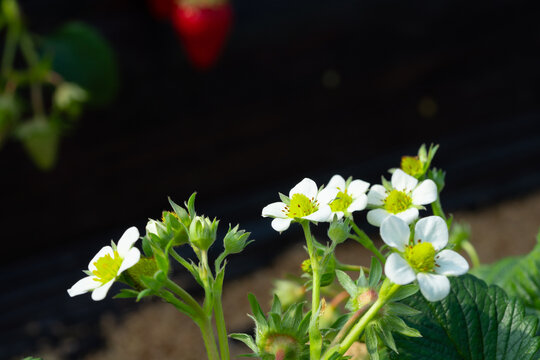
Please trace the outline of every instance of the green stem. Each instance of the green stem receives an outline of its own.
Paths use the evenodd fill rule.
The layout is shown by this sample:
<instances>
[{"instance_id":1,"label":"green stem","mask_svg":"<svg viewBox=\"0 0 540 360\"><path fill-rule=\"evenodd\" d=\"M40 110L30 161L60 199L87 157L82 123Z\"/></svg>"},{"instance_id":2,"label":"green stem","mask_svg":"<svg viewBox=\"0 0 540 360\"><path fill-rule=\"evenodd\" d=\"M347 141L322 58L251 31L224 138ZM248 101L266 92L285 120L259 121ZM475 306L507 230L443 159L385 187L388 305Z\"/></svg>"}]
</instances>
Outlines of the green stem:
<instances>
[{"instance_id":1,"label":"green stem","mask_svg":"<svg viewBox=\"0 0 540 360\"><path fill-rule=\"evenodd\" d=\"M447 221L446 215L445 214L442 208L442 206L440 202L440 198L439 195L438 195L436 200L432 203L431 202L431 206L433 214L442 218L446 221Z\"/></svg>"},{"instance_id":2,"label":"green stem","mask_svg":"<svg viewBox=\"0 0 540 360\"><path fill-rule=\"evenodd\" d=\"M462 249L466 252L471 260L473 267L477 267L481 265L481 263L478 255L474 247L469 241L465 240L461 242L461 245Z\"/></svg>"},{"instance_id":3,"label":"green stem","mask_svg":"<svg viewBox=\"0 0 540 360\"><path fill-rule=\"evenodd\" d=\"M219 354L214 335L212 325L209 319L207 317L205 320L198 323L203 339L209 360L220 360Z\"/></svg>"},{"instance_id":4,"label":"green stem","mask_svg":"<svg viewBox=\"0 0 540 360\"><path fill-rule=\"evenodd\" d=\"M39 66L39 58L36 52L31 38L29 34L24 34L21 38L21 49L24 57L30 68L34 67ZM42 116L44 113L44 108L42 90L42 85L40 81L33 80L30 87L31 95L31 101L34 112L36 116Z\"/></svg>"},{"instance_id":5,"label":"green stem","mask_svg":"<svg viewBox=\"0 0 540 360\"><path fill-rule=\"evenodd\" d=\"M352 238L357 241L361 244L367 249L371 251L382 263L383 264L385 263L386 259L382 254L375 246L373 242L365 232L358 227L355 223L351 221L352 227L358 236L351 235L351 239Z\"/></svg>"},{"instance_id":6,"label":"green stem","mask_svg":"<svg viewBox=\"0 0 540 360\"><path fill-rule=\"evenodd\" d=\"M230 356L227 333L224 316L222 302L222 294L221 289L215 293L214 300L214 307L215 319L220 350L221 358L223 360L229 360Z\"/></svg>"},{"instance_id":7,"label":"green stem","mask_svg":"<svg viewBox=\"0 0 540 360\"><path fill-rule=\"evenodd\" d=\"M19 30L13 27L14 26L9 26L7 31L3 54L2 56L1 71L2 76L8 77L12 69L18 42L19 34Z\"/></svg>"},{"instance_id":8,"label":"green stem","mask_svg":"<svg viewBox=\"0 0 540 360\"><path fill-rule=\"evenodd\" d=\"M321 276L319 270L319 264L308 221L303 221L301 224L303 229L310 258L312 271L312 297L311 316L309 328L310 352L310 359L315 360L320 359L322 344L322 337L320 332L318 319L319 317L320 295L320 286Z\"/></svg>"},{"instance_id":9,"label":"green stem","mask_svg":"<svg viewBox=\"0 0 540 360\"><path fill-rule=\"evenodd\" d=\"M358 272L363 271L365 275L366 274L369 274L370 269L366 267L358 265L345 264L338 262L336 264L336 269L344 271L354 271Z\"/></svg>"},{"instance_id":10,"label":"green stem","mask_svg":"<svg viewBox=\"0 0 540 360\"><path fill-rule=\"evenodd\" d=\"M171 290L175 294L181 298L189 307L193 308L197 316L201 318L206 318L206 315L202 308L196 300L185 290L169 279L165 280L165 286Z\"/></svg>"},{"instance_id":11,"label":"green stem","mask_svg":"<svg viewBox=\"0 0 540 360\"><path fill-rule=\"evenodd\" d=\"M169 254L179 263L191 273L193 273L193 266L181 256L172 248L169 250Z\"/></svg>"},{"instance_id":12,"label":"green stem","mask_svg":"<svg viewBox=\"0 0 540 360\"><path fill-rule=\"evenodd\" d=\"M397 290L399 289L400 285L396 284L389 285L389 279L386 279L381 288L382 289L390 285L388 291L381 291L380 296L354 326L343 340L338 346L329 349L324 355L323 360L329 359L336 352L343 356L350 347L361 335L369 323Z\"/></svg>"}]
</instances>

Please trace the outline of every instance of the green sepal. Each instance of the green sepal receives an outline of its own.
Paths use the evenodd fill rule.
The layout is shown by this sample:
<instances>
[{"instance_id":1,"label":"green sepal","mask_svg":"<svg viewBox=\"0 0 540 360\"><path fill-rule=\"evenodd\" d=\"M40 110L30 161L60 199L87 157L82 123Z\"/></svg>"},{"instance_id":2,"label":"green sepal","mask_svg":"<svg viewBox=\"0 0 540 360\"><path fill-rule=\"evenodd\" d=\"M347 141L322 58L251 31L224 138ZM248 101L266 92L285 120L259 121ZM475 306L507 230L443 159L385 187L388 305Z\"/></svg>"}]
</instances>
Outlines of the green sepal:
<instances>
[{"instance_id":1,"label":"green sepal","mask_svg":"<svg viewBox=\"0 0 540 360\"><path fill-rule=\"evenodd\" d=\"M160 281L156 280L155 278L143 275L141 275L140 279L141 281L147 288L156 292L160 291L163 285L164 284Z\"/></svg>"},{"instance_id":2,"label":"green sepal","mask_svg":"<svg viewBox=\"0 0 540 360\"><path fill-rule=\"evenodd\" d=\"M140 292L135 290L129 289L121 289L117 294L113 296L114 299L129 298L134 298L138 297L139 293Z\"/></svg>"},{"instance_id":3,"label":"green sepal","mask_svg":"<svg viewBox=\"0 0 540 360\"><path fill-rule=\"evenodd\" d=\"M189 226L189 224L190 218L188 213L184 208L177 204L169 197L168 196L168 200L173 210L184 225Z\"/></svg>"},{"instance_id":4,"label":"green sepal","mask_svg":"<svg viewBox=\"0 0 540 360\"><path fill-rule=\"evenodd\" d=\"M345 291L352 297L358 296L357 295L358 290L356 285L353 280L349 277L349 275L344 272L340 270L336 270L336 276L339 282Z\"/></svg>"},{"instance_id":5,"label":"green sepal","mask_svg":"<svg viewBox=\"0 0 540 360\"><path fill-rule=\"evenodd\" d=\"M373 360L377 360L379 359L378 348L378 339L376 333L374 329L375 324L370 324L366 327L365 332L365 341L367 349L370 355L370 359Z\"/></svg>"},{"instance_id":6,"label":"green sepal","mask_svg":"<svg viewBox=\"0 0 540 360\"><path fill-rule=\"evenodd\" d=\"M185 204L188 210L189 216L192 219L194 219L196 215L195 206L195 200L197 192L194 192Z\"/></svg>"},{"instance_id":7,"label":"green sepal","mask_svg":"<svg viewBox=\"0 0 540 360\"><path fill-rule=\"evenodd\" d=\"M370 270L368 280L369 287L373 289L376 288L376 287L380 280L382 275L382 266L378 259L376 257L372 257Z\"/></svg>"},{"instance_id":8,"label":"green sepal","mask_svg":"<svg viewBox=\"0 0 540 360\"><path fill-rule=\"evenodd\" d=\"M398 353L394 339L391 332L392 329L386 326L384 326L384 322L382 318L381 321L377 322L377 326L374 328L378 336L386 346L395 352Z\"/></svg>"},{"instance_id":9,"label":"green sepal","mask_svg":"<svg viewBox=\"0 0 540 360\"><path fill-rule=\"evenodd\" d=\"M153 255L152 246L148 237L146 236L145 235L142 239L142 248L143 252L146 257L152 257Z\"/></svg>"},{"instance_id":10,"label":"green sepal","mask_svg":"<svg viewBox=\"0 0 540 360\"><path fill-rule=\"evenodd\" d=\"M266 318L254 294L250 293L248 294L248 298L252 311L253 315L254 315L257 322L258 323L263 324L267 326L267 323Z\"/></svg>"},{"instance_id":11,"label":"green sepal","mask_svg":"<svg viewBox=\"0 0 540 360\"><path fill-rule=\"evenodd\" d=\"M278 193L280 198L283 203L285 203L288 207L290 204L290 198L287 196L281 193Z\"/></svg>"},{"instance_id":12,"label":"green sepal","mask_svg":"<svg viewBox=\"0 0 540 360\"><path fill-rule=\"evenodd\" d=\"M140 291L136 299L136 302L139 302L142 298L153 295L154 292L150 289L145 289L141 291Z\"/></svg>"},{"instance_id":13,"label":"green sepal","mask_svg":"<svg viewBox=\"0 0 540 360\"><path fill-rule=\"evenodd\" d=\"M231 338L242 342L252 350L255 354L251 354L243 355L241 356L246 356L257 355L258 351L257 344L256 346L255 342L251 336L247 334L239 333L233 333L228 336Z\"/></svg>"}]
</instances>

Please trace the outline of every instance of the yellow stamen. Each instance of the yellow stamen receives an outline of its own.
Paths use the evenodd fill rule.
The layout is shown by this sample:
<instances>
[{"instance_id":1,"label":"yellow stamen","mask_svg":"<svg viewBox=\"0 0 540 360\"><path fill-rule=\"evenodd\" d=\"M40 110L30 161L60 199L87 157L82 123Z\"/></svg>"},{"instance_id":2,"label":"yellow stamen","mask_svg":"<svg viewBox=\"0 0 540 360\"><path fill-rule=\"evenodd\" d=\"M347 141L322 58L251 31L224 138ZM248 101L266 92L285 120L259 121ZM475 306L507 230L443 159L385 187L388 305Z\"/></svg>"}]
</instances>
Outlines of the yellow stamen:
<instances>
[{"instance_id":1,"label":"yellow stamen","mask_svg":"<svg viewBox=\"0 0 540 360\"><path fill-rule=\"evenodd\" d=\"M331 210L334 212L342 211L340 212L346 212L348 208L352 203L353 202L353 198L348 194L347 195L347 190L344 191L340 191L337 195L335 199L330 204Z\"/></svg>"},{"instance_id":2,"label":"yellow stamen","mask_svg":"<svg viewBox=\"0 0 540 360\"><path fill-rule=\"evenodd\" d=\"M388 195L384 201L384 207L389 213L396 214L404 211L411 207L412 203L412 199L409 195L402 191L397 190L393 189Z\"/></svg>"},{"instance_id":3,"label":"yellow stamen","mask_svg":"<svg viewBox=\"0 0 540 360\"><path fill-rule=\"evenodd\" d=\"M410 245L406 247L405 252L405 258L411 267L418 272L429 272L433 270L436 265L435 262L435 258L436 252L432 244L428 242L422 243L420 239L416 245Z\"/></svg>"},{"instance_id":4,"label":"yellow stamen","mask_svg":"<svg viewBox=\"0 0 540 360\"><path fill-rule=\"evenodd\" d=\"M310 199L306 196L302 194L297 193L292 196L290 203L286 208L286 215L291 218L301 218L311 214L318 210L318 202L313 199L314 198Z\"/></svg>"},{"instance_id":5,"label":"yellow stamen","mask_svg":"<svg viewBox=\"0 0 540 360\"><path fill-rule=\"evenodd\" d=\"M103 256L93 263L96 269L91 272L96 276L95 280L104 284L114 279L117 275L123 259L120 257L117 251L114 251L113 256L107 254Z\"/></svg>"}]
</instances>

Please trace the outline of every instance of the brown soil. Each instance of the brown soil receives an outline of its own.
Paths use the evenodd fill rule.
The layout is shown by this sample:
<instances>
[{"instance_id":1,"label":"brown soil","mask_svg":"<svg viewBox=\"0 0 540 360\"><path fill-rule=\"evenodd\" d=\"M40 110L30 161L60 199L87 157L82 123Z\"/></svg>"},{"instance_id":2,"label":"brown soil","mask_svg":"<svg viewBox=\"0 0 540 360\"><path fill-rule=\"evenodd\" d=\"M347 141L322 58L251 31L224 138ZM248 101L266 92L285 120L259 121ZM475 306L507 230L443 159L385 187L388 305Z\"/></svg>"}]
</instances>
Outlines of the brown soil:
<instances>
[{"instance_id":1,"label":"brown soil","mask_svg":"<svg viewBox=\"0 0 540 360\"><path fill-rule=\"evenodd\" d=\"M133 360L172 359L195 360L205 359L204 347L197 327L185 316L179 313L170 305L156 301L148 301L120 321L112 315L103 315L101 328L107 340L107 346L86 357L85 360L113 360L129 359ZM476 211L461 211L454 214L456 221L465 222L471 226L472 232L471 241L475 246L483 263L490 263L505 256L525 254L533 248L540 223L540 191L525 197L505 202ZM246 293L253 292L267 311L273 279L281 278L290 273L298 274L298 265L306 256L301 244L295 244L282 254L272 266L229 282L225 286L223 299L227 324L230 332L241 332L252 327L252 322L247 315L250 311ZM337 256L343 263L360 264L369 264L369 254L357 244L351 241L338 246ZM62 359L61 348L44 349L39 354L48 360ZM247 352L247 348L235 341L231 341L231 352L234 359L237 355Z\"/></svg>"}]
</instances>

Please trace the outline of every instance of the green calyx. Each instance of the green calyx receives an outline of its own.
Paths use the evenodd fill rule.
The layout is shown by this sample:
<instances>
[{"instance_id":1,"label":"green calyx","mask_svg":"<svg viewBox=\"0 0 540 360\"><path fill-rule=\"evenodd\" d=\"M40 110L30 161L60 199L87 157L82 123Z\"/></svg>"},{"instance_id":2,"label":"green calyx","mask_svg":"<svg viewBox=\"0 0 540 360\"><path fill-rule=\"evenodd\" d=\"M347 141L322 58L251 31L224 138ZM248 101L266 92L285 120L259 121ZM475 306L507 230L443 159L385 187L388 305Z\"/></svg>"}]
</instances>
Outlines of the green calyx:
<instances>
[{"instance_id":1,"label":"green calyx","mask_svg":"<svg viewBox=\"0 0 540 360\"><path fill-rule=\"evenodd\" d=\"M333 212L347 212L347 210L352 203L353 202L353 198L347 193L347 189L339 192L334 200L330 203L330 207Z\"/></svg>"},{"instance_id":2,"label":"green calyx","mask_svg":"<svg viewBox=\"0 0 540 360\"><path fill-rule=\"evenodd\" d=\"M267 353L276 355L276 358L280 353L280 358L284 360L294 360L298 359L301 349L300 345L295 337L287 334L273 333L267 333L266 336L264 350Z\"/></svg>"},{"instance_id":3,"label":"green calyx","mask_svg":"<svg viewBox=\"0 0 540 360\"><path fill-rule=\"evenodd\" d=\"M384 201L384 209L390 213L395 214L402 212L406 210L412 206L412 198L406 193L402 191L397 190L393 189L388 195Z\"/></svg>"},{"instance_id":4,"label":"green calyx","mask_svg":"<svg viewBox=\"0 0 540 360\"><path fill-rule=\"evenodd\" d=\"M285 208L286 215L290 218L301 218L310 215L318 210L318 203L314 199L310 199L306 196L298 193L294 194L290 200L290 204L287 206Z\"/></svg>"},{"instance_id":5,"label":"green calyx","mask_svg":"<svg viewBox=\"0 0 540 360\"><path fill-rule=\"evenodd\" d=\"M421 242L413 246L412 245L406 246L405 253L405 258L409 264L415 271L420 272L430 272L434 269L435 265L435 258L436 252L432 244L427 242Z\"/></svg>"}]
</instances>

